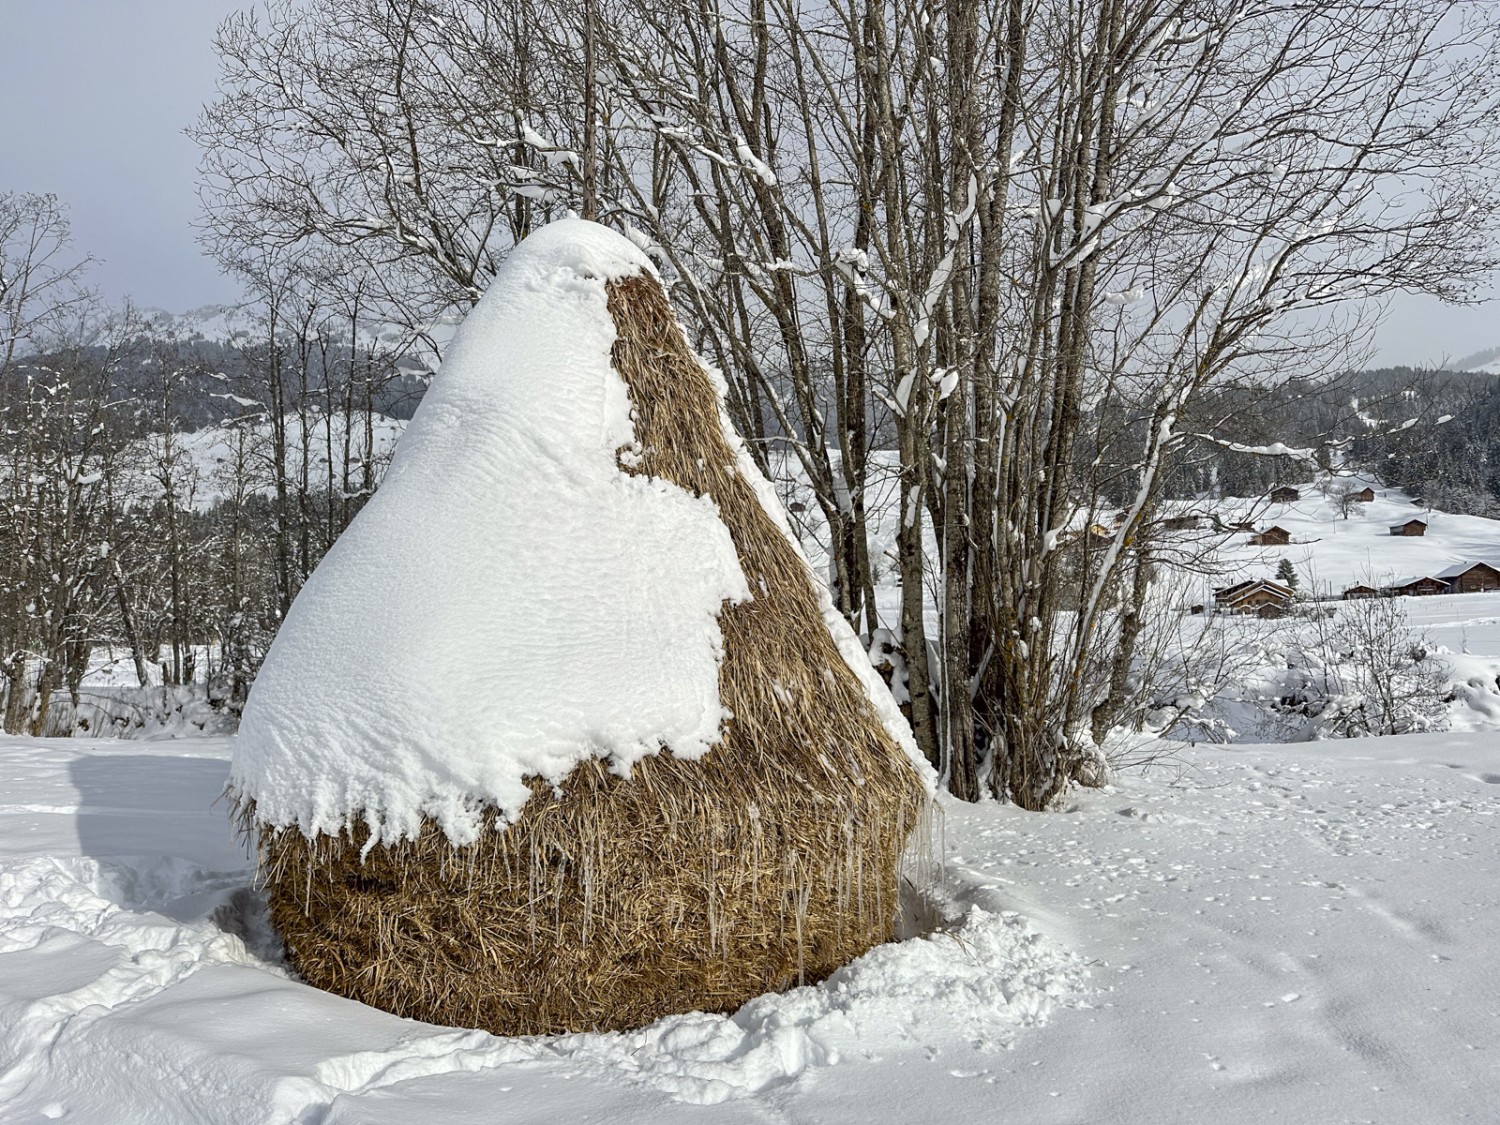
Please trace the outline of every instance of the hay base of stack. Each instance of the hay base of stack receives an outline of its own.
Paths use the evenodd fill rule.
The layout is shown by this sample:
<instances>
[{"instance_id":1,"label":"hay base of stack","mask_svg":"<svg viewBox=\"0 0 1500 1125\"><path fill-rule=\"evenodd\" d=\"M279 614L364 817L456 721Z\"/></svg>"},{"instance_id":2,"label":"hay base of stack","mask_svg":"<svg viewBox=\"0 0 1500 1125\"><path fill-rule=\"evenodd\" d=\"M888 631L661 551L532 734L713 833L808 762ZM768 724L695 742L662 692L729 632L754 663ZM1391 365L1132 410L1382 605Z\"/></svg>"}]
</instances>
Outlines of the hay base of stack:
<instances>
[{"instance_id":1,"label":"hay base of stack","mask_svg":"<svg viewBox=\"0 0 1500 1125\"><path fill-rule=\"evenodd\" d=\"M724 609L720 697L731 714L721 743L696 761L659 753L620 778L597 759L578 766L556 791L538 781L518 820L500 830L491 822L476 844L456 848L430 820L417 839L375 846L362 859L363 829L309 839L294 829L259 831L260 859L276 927L295 968L310 984L404 1016L509 1035L632 1028L677 1011L730 1011L758 994L817 980L894 934L901 856L928 798L908 755L887 732L827 629L806 563L764 510L724 436L715 389L687 345L660 283L641 276L608 283L608 305L618 333L612 361L631 391L640 454L621 470L663 478L716 501L737 548L754 600Z\"/></svg>"}]
</instances>

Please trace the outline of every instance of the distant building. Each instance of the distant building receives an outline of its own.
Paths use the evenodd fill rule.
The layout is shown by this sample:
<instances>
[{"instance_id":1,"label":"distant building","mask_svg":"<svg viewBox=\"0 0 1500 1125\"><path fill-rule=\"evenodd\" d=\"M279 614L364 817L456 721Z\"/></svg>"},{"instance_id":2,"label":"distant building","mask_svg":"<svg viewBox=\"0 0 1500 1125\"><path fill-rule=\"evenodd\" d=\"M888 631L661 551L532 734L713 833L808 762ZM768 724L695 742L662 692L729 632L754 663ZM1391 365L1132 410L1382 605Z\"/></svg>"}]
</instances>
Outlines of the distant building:
<instances>
[{"instance_id":1,"label":"distant building","mask_svg":"<svg viewBox=\"0 0 1500 1125\"><path fill-rule=\"evenodd\" d=\"M1373 502L1377 497L1372 487L1367 486L1360 491L1352 494L1352 499L1358 502L1367 503Z\"/></svg>"},{"instance_id":2,"label":"distant building","mask_svg":"<svg viewBox=\"0 0 1500 1125\"><path fill-rule=\"evenodd\" d=\"M1439 573L1437 577L1447 582L1453 593L1470 593L1500 590L1500 569L1485 563L1460 563Z\"/></svg>"},{"instance_id":3,"label":"distant building","mask_svg":"<svg viewBox=\"0 0 1500 1125\"><path fill-rule=\"evenodd\" d=\"M1392 594L1412 596L1452 593L1474 593L1500 590L1500 569L1486 563L1465 562L1453 565L1434 575L1400 579L1386 590Z\"/></svg>"},{"instance_id":4,"label":"distant building","mask_svg":"<svg viewBox=\"0 0 1500 1125\"><path fill-rule=\"evenodd\" d=\"M1290 543L1290 533L1285 529L1278 526L1273 526L1252 535L1249 541L1250 545L1267 546L1284 546Z\"/></svg>"},{"instance_id":5,"label":"distant building","mask_svg":"<svg viewBox=\"0 0 1500 1125\"><path fill-rule=\"evenodd\" d=\"M1400 596L1426 596L1449 593L1450 589L1449 582L1441 577L1429 576L1419 576L1400 579L1384 590L1390 594Z\"/></svg>"},{"instance_id":6,"label":"distant building","mask_svg":"<svg viewBox=\"0 0 1500 1125\"><path fill-rule=\"evenodd\" d=\"M1178 515L1166 518L1162 522L1162 527L1167 530L1190 530L1197 529L1200 524L1199 517L1194 515Z\"/></svg>"},{"instance_id":7,"label":"distant building","mask_svg":"<svg viewBox=\"0 0 1500 1125\"><path fill-rule=\"evenodd\" d=\"M1263 579L1246 581L1214 590L1214 601L1217 611L1233 614L1254 614L1265 617L1278 616L1292 604L1294 595L1291 589L1278 583Z\"/></svg>"},{"instance_id":8,"label":"distant building","mask_svg":"<svg viewBox=\"0 0 1500 1125\"><path fill-rule=\"evenodd\" d=\"M1298 489L1287 486L1282 486L1270 491L1269 500L1274 503L1288 503L1300 500L1300 493Z\"/></svg>"},{"instance_id":9,"label":"distant building","mask_svg":"<svg viewBox=\"0 0 1500 1125\"><path fill-rule=\"evenodd\" d=\"M1343 590L1342 600L1354 600L1377 597L1381 596L1381 591L1368 585L1357 584Z\"/></svg>"},{"instance_id":10,"label":"distant building","mask_svg":"<svg viewBox=\"0 0 1500 1125\"><path fill-rule=\"evenodd\" d=\"M1390 525L1390 532L1391 536L1423 537L1428 525L1421 519L1413 518L1401 524Z\"/></svg>"}]
</instances>

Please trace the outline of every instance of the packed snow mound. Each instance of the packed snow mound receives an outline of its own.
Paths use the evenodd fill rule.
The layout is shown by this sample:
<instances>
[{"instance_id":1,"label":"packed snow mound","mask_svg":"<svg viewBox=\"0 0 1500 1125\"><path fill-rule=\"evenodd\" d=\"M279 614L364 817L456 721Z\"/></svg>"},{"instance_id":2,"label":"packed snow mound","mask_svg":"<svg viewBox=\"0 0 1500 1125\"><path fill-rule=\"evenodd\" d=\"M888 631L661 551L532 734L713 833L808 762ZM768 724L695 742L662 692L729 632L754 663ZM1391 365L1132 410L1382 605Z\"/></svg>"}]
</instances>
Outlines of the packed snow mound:
<instances>
[{"instance_id":1,"label":"packed snow mound","mask_svg":"<svg viewBox=\"0 0 1500 1125\"><path fill-rule=\"evenodd\" d=\"M371 843L413 836L428 816L459 846L476 839L486 805L512 820L531 795L527 777L558 784L580 761L599 756L621 773L664 746L680 757L699 757L718 741L725 715L718 692L721 608L751 597L732 542L714 504L664 480L626 474L616 458L634 444L628 388L610 363L615 330L606 302L606 283L652 269L644 255L625 239L593 223L571 220L545 227L518 246L457 335L431 387L398 446L381 488L329 553L295 602L260 672L245 711L233 762L231 789L266 824L332 834L359 818L371 829Z\"/></svg>"}]
</instances>

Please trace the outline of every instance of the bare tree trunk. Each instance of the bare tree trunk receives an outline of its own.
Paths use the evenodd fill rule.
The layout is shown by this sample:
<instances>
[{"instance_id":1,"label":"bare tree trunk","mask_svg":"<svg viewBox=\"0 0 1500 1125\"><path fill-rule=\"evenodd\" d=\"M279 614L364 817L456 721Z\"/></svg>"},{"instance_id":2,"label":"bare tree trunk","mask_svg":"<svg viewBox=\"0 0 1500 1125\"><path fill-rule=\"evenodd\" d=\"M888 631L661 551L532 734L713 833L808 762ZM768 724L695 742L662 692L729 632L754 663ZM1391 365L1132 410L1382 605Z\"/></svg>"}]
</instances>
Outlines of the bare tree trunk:
<instances>
[{"instance_id":1,"label":"bare tree trunk","mask_svg":"<svg viewBox=\"0 0 1500 1125\"><path fill-rule=\"evenodd\" d=\"M46 732L46 724L49 716L52 697L60 681L61 669L55 660L48 658L43 661L43 668L38 678L28 731L32 737L42 737Z\"/></svg>"},{"instance_id":2,"label":"bare tree trunk","mask_svg":"<svg viewBox=\"0 0 1500 1125\"><path fill-rule=\"evenodd\" d=\"M7 690L4 723L4 731L9 734L20 734L25 730L26 716L28 712L27 687L27 661L24 654L18 651L12 654L6 669Z\"/></svg>"},{"instance_id":3,"label":"bare tree trunk","mask_svg":"<svg viewBox=\"0 0 1500 1125\"><path fill-rule=\"evenodd\" d=\"M584 138L582 158L582 217L587 220L595 220L599 217L597 155L598 136L596 80L597 62L597 23L596 0L584 0L584 43L583 86Z\"/></svg>"},{"instance_id":4,"label":"bare tree trunk","mask_svg":"<svg viewBox=\"0 0 1500 1125\"><path fill-rule=\"evenodd\" d=\"M112 562L112 577L118 611L130 651L139 686L143 688L149 686L149 678L146 668L146 664L129 598L126 591L123 572L117 557Z\"/></svg>"}]
</instances>

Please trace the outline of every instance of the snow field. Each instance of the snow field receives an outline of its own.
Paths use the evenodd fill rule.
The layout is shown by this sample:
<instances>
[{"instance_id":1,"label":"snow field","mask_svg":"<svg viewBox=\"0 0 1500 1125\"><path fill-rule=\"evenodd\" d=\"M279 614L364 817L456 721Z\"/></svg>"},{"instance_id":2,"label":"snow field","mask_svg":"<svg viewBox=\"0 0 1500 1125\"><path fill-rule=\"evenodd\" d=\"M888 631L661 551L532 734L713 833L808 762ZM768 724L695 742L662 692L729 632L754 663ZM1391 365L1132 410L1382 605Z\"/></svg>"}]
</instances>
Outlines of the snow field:
<instances>
[{"instance_id":1,"label":"snow field","mask_svg":"<svg viewBox=\"0 0 1500 1125\"><path fill-rule=\"evenodd\" d=\"M1216 511L1224 521L1253 519L1257 529L1281 526L1291 533L1291 544L1279 547L1249 546L1247 532L1234 533L1218 553L1224 562L1241 573L1213 579L1212 586L1222 586L1243 578L1272 578L1281 557L1289 558L1298 569L1304 589L1338 595L1349 586L1374 579L1377 586L1395 579L1434 574L1456 563L1487 562L1500 567L1500 521L1424 509L1402 493L1367 478L1340 478L1340 482L1356 489L1368 484L1377 492L1374 502L1356 504L1345 519L1332 501L1312 484L1298 485L1302 497L1296 502L1275 504L1238 499L1190 504L1188 511ZM1429 525L1423 537L1390 536L1389 527L1414 518L1424 520Z\"/></svg>"},{"instance_id":2,"label":"snow field","mask_svg":"<svg viewBox=\"0 0 1500 1125\"><path fill-rule=\"evenodd\" d=\"M803 1077L841 1065L866 1070L891 1055L990 1054L1087 995L1089 970L1080 959L998 904L958 904L952 929L875 949L822 984L756 999L730 1017L687 1013L634 1032L511 1040L406 1021L298 983L284 969L247 861L231 840L219 797L228 773L228 739L157 742L0 739L0 1108L2 1121L226 1123L402 1120L449 1121L502 1104L520 1120L577 1119L578 1098L594 1097L652 1120L678 1120L690 1106L753 1099L800 1087Z\"/></svg>"},{"instance_id":3,"label":"snow field","mask_svg":"<svg viewBox=\"0 0 1500 1125\"><path fill-rule=\"evenodd\" d=\"M282 969L245 856L232 844L217 798L227 777L229 741L0 740L0 1122L177 1125L522 1121L695 1122L708 1102L720 1122L854 1122L965 1119L1053 1123L1266 1122L1493 1122L1500 1076L1500 884L1500 745L1493 734L1443 734L1277 746L1191 747L1102 791L1076 791L1056 814L945 802L949 931L878 948L821 985L756 999L730 1017L688 1013L629 1033L512 1040L405 1021L299 984Z\"/></svg>"},{"instance_id":4,"label":"snow field","mask_svg":"<svg viewBox=\"0 0 1500 1125\"><path fill-rule=\"evenodd\" d=\"M219 425L172 434L173 476L177 502L204 513L233 496L237 487L244 486L249 495L271 498L275 492L271 461L272 428L269 420L261 416L249 422ZM288 441L286 472L295 481L306 472L310 489L318 490L331 484L336 493L342 490L345 440L351 444L349 472L351 487L359 488L362 466L356 460L364 449L364 426L371 428L374 479L378 481L408 423L384 415L355 412L351 416L316 414L305 420L289 413L284 419ZM149 504L161 495L162 487L156 473L167 447L161 434L153 434L137 441L124 457L120 494ZM306 467L303 463L304 442L307 448Z\"/></svg>"},{"instance_id":5,"label":"snow field","mask_svg":"<svg viewBox=\"0 0 1500 1125\"><path fill-rule=\"evenodd\" d=\"M1208 1113L1221 1122L1492 1122L1500 1112L1500 964L1494 956L1500 901L1493 874L1500 849L1500 746L1492 735L1424 735L1287 746L1186 749L1151 772L1123 777L1109 791L1081 793L1063 815L1034 817L1005 808L949 807L952 863L971 879L986 877L1023 915L1098 963L1099 998L1001 1056L999 1072L1017 1095L1008 1107L1018 1120L1113 1122L1192 1121Z\"/></svg>"}]
</instances>

